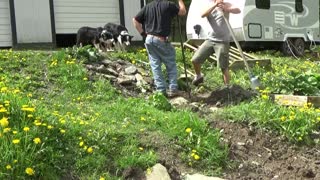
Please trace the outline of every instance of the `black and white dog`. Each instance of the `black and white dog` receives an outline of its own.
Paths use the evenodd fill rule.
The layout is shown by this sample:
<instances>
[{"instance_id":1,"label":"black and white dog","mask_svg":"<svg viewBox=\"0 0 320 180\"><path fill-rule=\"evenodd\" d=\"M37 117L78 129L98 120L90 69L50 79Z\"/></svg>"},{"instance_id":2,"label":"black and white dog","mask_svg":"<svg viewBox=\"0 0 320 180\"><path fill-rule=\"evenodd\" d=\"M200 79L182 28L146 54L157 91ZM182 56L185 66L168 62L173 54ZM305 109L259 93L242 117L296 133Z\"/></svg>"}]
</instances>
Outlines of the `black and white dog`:
<instances>
[{"instance_id":1,"label":"black and white dog","mask_svg":"<svg viewBox=\"0 0 320 180\"><path fill-rule=\"evenodd\" d=\"M114 41L112 44L115 48L117 50L122 51L126 51L126 47L130 45L131 43L131 38L132 40L133 36L129 35L127 28L125 26L112 23L107 23L104 27L104 29L111 33L112 33Z\"/></svg>"},{"instance_id":2,"label":"black and white dog","mask_svg":"<svg viewBox=\"0 0 320 180\"><path fill-rule=\"evenodd\" d=\"M106 51L104 43L105 44L112 44L114 40L112 33L109 32L103 28L102 27L94 28L86 26L84 26L79 29L77 33L77 41L76 45L79 47L81 46L92 45L100 51Z\"/></svg>"}]
</instances>

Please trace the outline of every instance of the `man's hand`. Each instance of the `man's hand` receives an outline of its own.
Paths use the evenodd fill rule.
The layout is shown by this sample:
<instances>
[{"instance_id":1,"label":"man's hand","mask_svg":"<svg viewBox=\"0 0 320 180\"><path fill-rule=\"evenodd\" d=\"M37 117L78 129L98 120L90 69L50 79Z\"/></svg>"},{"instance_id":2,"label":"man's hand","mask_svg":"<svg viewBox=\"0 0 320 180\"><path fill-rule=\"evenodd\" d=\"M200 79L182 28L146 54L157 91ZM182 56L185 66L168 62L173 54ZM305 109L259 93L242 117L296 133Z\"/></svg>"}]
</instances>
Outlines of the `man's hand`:
<instances>
[{"instance_id":1,"label":"man's hand","mask_svg":"<svg viewBox=\"0 0 320 180\"><path fill-rule=\"evenodd\" d=\"M222 3L223 3L223 0L215 0L214 5L217 6Z\"/></svg>"}]
</instances>

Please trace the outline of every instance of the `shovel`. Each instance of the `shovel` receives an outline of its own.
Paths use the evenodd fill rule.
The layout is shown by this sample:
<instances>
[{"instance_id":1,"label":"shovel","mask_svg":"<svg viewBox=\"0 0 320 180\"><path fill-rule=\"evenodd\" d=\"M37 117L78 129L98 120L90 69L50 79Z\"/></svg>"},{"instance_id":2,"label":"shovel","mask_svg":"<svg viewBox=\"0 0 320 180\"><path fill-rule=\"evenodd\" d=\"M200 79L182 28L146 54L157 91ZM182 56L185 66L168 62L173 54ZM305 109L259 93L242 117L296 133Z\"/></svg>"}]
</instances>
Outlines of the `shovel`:
<instances>
[{"instance_id":1,"label":"shovel","mask_svg":"<svg viewBox=\"0 0 320 180\"><path fill-rule=\"evenodd\" d=\"M223 17L226 23L234 41L244 62L245 65L248 72L251 84L251 87L254 91L255 90L258 88L260 89L261 88L261 84L257 76L254 75L247 61L245 56L244 55L241 47L235 36L234 32L229 22L225 17L223 14Z\"/></svg>"},{"instance_id":2,"label":"shovel","mask_svg":"<svg viewBox=\"0 0 320 180\"><path fill-rule=\"evenodd\" d=\"M182 52L182 58L184 66L184 70L186 82L187 90L189 97L190 99L191 97L191 93L188 81L187 70L186 60L185 55L183 43L182 37L182 33L180 19L181 18L177 17L179 28L180 40L180 44Z\"/></svg>"}]
</instances>

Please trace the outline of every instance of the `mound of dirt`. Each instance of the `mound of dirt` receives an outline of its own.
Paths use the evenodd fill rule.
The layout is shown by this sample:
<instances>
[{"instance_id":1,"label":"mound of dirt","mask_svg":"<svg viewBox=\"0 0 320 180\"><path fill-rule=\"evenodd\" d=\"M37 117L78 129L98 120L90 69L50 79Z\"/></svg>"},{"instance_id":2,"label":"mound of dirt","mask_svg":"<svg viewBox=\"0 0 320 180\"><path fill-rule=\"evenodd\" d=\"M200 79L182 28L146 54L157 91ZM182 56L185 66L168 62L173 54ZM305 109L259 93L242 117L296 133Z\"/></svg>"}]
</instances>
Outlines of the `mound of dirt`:
<instances>
[{"instance_id":1,"label":"mound of dirt","mask_svg":"<svg viewBox=\"0 0 320 180\"><path fill-rule=\"evenodd\" d=\"M241 180L248 179L294 179L320 179L320 152L319 147L311 147L294 145L278 135L261 130L256 129L245 124L233 123L219 120L211 123L211 126L223 130L223 140L229 145L230 149L229 155L231 160L235 163L233 168L224 172L224 178L229 179L237 179Z\"/></svg>"},{"instance_id":2,"label":"mound of dirt","mask_svg":"<svg viewBox=\"0 0 320 180\"><path fill-rule=\"evenodd\" d=\"M228 105L232 104L234 105L246 100L250 100L252 97L256 95L257 94L253 92L248 90L243 89L241 86L237 85L229 85L231 86L226 86L220 87L208 93L203 94L199 94L197 95L198 99L195 101L203 102L209 105L215 105L219 106L224 105Z\"/></svg>"}]
</instances>

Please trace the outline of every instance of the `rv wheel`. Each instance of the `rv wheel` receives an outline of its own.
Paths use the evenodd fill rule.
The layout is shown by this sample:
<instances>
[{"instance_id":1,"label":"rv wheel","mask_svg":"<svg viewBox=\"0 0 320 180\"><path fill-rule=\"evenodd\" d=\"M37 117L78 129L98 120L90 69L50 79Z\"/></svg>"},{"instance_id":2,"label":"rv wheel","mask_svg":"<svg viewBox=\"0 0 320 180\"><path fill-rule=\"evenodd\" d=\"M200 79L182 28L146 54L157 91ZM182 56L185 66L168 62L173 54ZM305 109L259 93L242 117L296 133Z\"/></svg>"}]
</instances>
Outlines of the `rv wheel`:
<instances>
[{"instance_id":1,"label":"rv wheel","mask_svg":"<svg viewBox=\"0 0 320 180\"><path fill-rule=\"evenodd\" d=\"M281 43L280 49L282 53L286 56L292 56L294 52L293 50L294 50L292 41L291 39L287 39L287 40Z\"/></svg>"},{"instance_id":2,"label":"rv wheel","mask_svg":"<svg viewBox=\"0 0 320 180\"><path fill-rule=\"evenodd\" d=\"M299 56L303 56L305 51L305 43L303 39L301 38L299 38L295 40L294 43L294 49L295 55Z\"/></svg>"}]
</instances>

